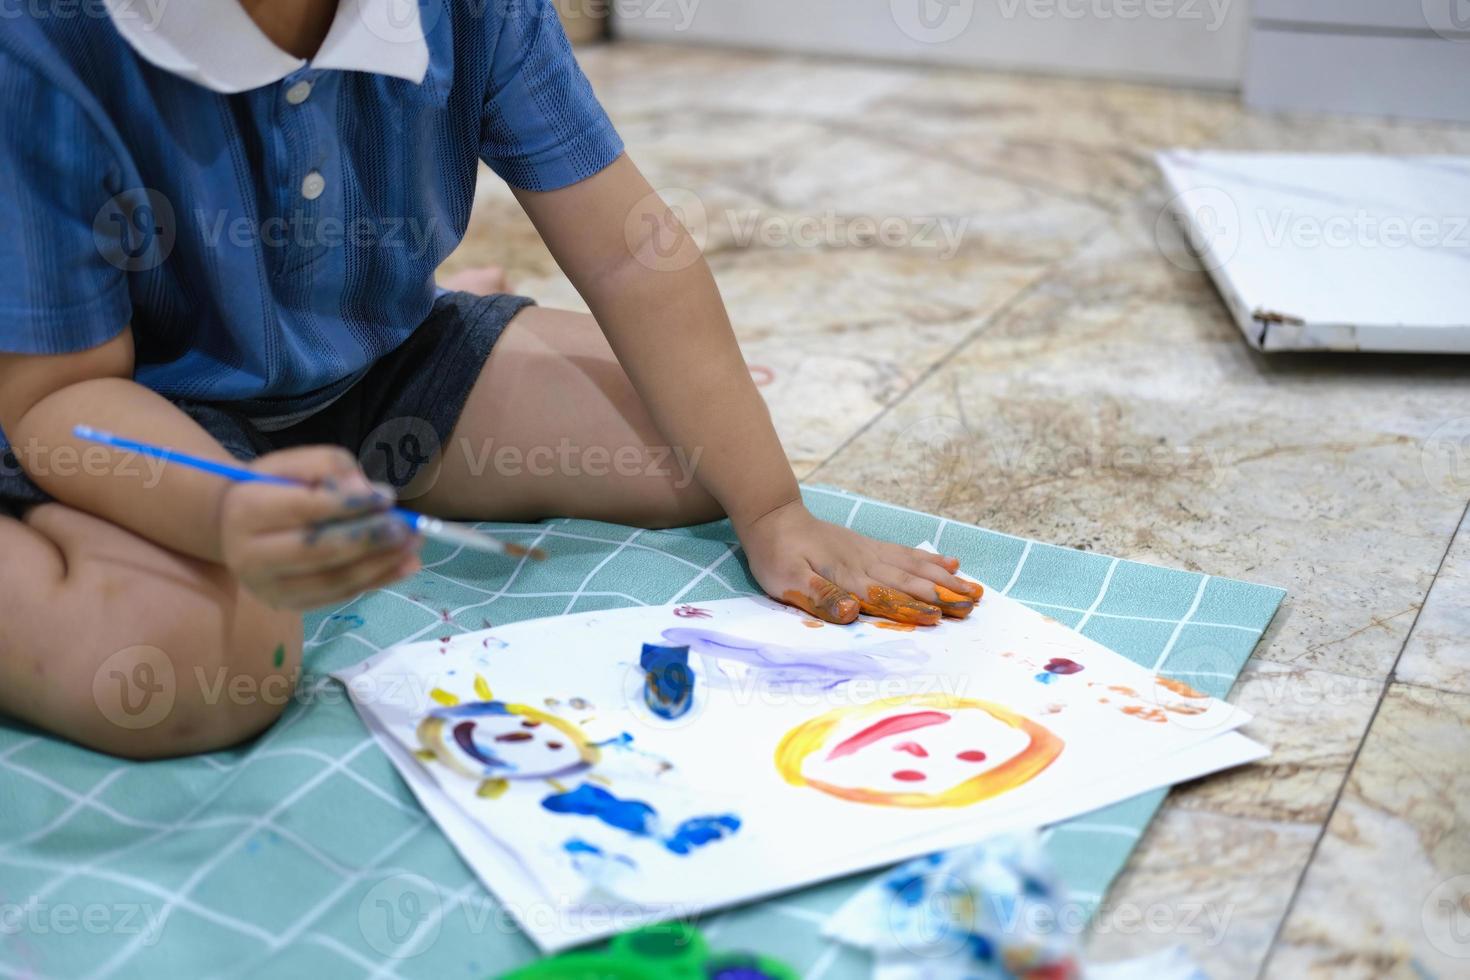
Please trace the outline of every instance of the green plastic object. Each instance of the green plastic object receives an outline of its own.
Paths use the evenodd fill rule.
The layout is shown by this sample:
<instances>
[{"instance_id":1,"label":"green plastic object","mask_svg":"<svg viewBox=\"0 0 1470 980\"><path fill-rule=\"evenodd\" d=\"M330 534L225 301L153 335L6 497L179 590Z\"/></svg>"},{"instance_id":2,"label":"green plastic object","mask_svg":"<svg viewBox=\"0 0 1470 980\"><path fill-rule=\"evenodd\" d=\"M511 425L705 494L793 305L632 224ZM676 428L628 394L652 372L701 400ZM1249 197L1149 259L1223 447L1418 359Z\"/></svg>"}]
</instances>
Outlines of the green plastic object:
<instances>
[{"instance_id":1,"label":"green plastic object","mask_svg":"<svg viewBox=\"0 0 1470 980\"><path fill-rule=\"evenodd\" d=\"M593 952L573 952L553 957L504 975L501 980L797 980L796 972L769 957L746 953L711 953L697 928L681 923L668 923L645 927L614 937L604 950Z\"/></svg>"}]
</instances>

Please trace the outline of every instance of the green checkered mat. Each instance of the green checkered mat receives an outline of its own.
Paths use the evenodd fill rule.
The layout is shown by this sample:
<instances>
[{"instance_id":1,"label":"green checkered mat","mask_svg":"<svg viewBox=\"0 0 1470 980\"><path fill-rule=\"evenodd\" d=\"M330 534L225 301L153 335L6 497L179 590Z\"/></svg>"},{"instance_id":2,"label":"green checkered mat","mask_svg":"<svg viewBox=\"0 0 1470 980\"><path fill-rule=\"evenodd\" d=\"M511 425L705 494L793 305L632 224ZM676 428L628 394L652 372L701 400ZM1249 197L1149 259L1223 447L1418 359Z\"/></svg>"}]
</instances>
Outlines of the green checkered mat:
<instances>
[{"instance_id":1,"label":"green checkered mat","mask_svg":"<svg viewBox=\"0 0 1470 980\"><path fill-rule=\"evenodd\" d=\"M658 532L580 521L496 527L505 536L554 549L554 562L518 564L430 545L421 575L308 619L306 678L282 721L249 747L203 757L148 764L127 764L14 727L0 727L0 977L199 977L216 975L425 977L440 980L485 977L534 959L535 952L420 809L328 673L394 644L536 617L639 604L716 600L756 591L727 523ZM1216 696L1225 696L1284 595L1281 590L1040 544L814 486L805 495L815 513L874 536L912 544L928 539L978 578L1146 666L1162 670ZM701 923L714 948L758 950L781 959L809 977L867 976L867 958L820 938L823 919L871 876L864 874L710 917ZM1158 790L1056 826L1047 844L1075 898L1097 903L1164 796Z\"/></svg>"}]
</instances>

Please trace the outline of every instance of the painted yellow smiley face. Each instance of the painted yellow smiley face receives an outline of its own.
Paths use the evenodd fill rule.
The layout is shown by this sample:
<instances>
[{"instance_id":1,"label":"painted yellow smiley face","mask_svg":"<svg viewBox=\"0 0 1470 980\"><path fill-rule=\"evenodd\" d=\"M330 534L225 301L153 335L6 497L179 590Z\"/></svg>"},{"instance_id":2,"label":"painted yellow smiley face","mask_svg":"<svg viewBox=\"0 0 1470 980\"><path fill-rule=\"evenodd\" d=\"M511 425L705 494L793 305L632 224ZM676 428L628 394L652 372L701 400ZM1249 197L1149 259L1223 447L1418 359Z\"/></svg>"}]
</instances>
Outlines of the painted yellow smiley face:
<instances>
[{"instance_id":1,"label":"painted yellow smiley face","mask_svg":"<svg viewBox=\"0 0 1470 980\"><path fill-rule=\"evenodd\" d=\"M1034 778L1059 756L1065 743L1049 729L995 703L943 694L924 694L890 698L829 711L789 730L776 749L775 764L782 777L791 785L808 786L835 797L865 804L919 808L968 806L1010 791Z\"/></svg>"}]
</instances>

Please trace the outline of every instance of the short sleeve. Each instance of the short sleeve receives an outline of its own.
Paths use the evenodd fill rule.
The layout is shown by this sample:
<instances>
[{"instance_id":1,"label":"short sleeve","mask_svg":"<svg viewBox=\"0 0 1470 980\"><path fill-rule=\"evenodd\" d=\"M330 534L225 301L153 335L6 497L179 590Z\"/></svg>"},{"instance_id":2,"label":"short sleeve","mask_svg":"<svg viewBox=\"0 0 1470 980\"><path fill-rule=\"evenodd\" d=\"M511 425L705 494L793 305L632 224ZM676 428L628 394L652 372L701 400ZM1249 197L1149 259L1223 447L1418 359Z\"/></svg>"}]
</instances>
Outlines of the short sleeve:
<instances>
[{"instance_id":1,"label":"short sleeve","mask_svg":"<svg viewBox=\"0 0 1470 980\"><path fill-rule=\"evenodd\" d=\"M551 0L511 0L489 6L499 17L482 120L480 157L500 176L514 187L530 190L549 190L575 183L602 170L621 154L623 145L574 56Z\"/></svg>"},{"instance_id":2,"label":"short sleeve","mask_svg":"<svg viewBox=\"0 0 1470 980\"><path fill-rule=\"evenodd\" d=\"M66 353L93 347L117 335L130 321L131 309L124 266L116 262L119 229L107 211L117 209L108 186L116 177L114 158L94 124L74 98L43 79L28 66L0 52L0 212L6 220L0 221L0 351L30 354Z\"/></svg>"}]
</instances>

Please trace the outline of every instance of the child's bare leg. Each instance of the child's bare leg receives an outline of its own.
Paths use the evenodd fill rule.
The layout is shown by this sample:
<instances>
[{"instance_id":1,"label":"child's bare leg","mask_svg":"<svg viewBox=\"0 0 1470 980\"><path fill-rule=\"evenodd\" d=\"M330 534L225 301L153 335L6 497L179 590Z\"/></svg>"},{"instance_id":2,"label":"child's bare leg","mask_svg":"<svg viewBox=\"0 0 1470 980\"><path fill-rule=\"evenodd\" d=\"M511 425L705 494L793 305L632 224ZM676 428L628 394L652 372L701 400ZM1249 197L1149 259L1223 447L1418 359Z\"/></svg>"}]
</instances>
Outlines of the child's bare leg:
<instances>
[{"instance_id":1,"label":"child's bare leg","mask_svg":"<svg viewBox=\"0 0 1470 980\"><path fill-rule=\"evenodd\" d=\"M409 489L413 506L445 517L533 521L548 516L574 516L649 527L677 526L717 519L723 512L694 476L699 454L717 452L719 447L681 447L677 454L662 437L592 316L531 306L515 316L497 343L474 387L450 442L443 448L442 466Z\"/></svg>"},{"instance_id":2,"label":"child's bare leg","mask_svg":"<svg viewBox=\"0 0 1470 980\"><path fill-rule=\"evenodd\" d=\"M267 608L243 590L224 567L175 554L110 523L57 503L34 507L20 520L0 516L0 520L0 711L103 752L134 758L158 758L223 748L258 733L276 719L290 697L300 661L302 632L300 615Z\"/></svg>"}]
</instances>

